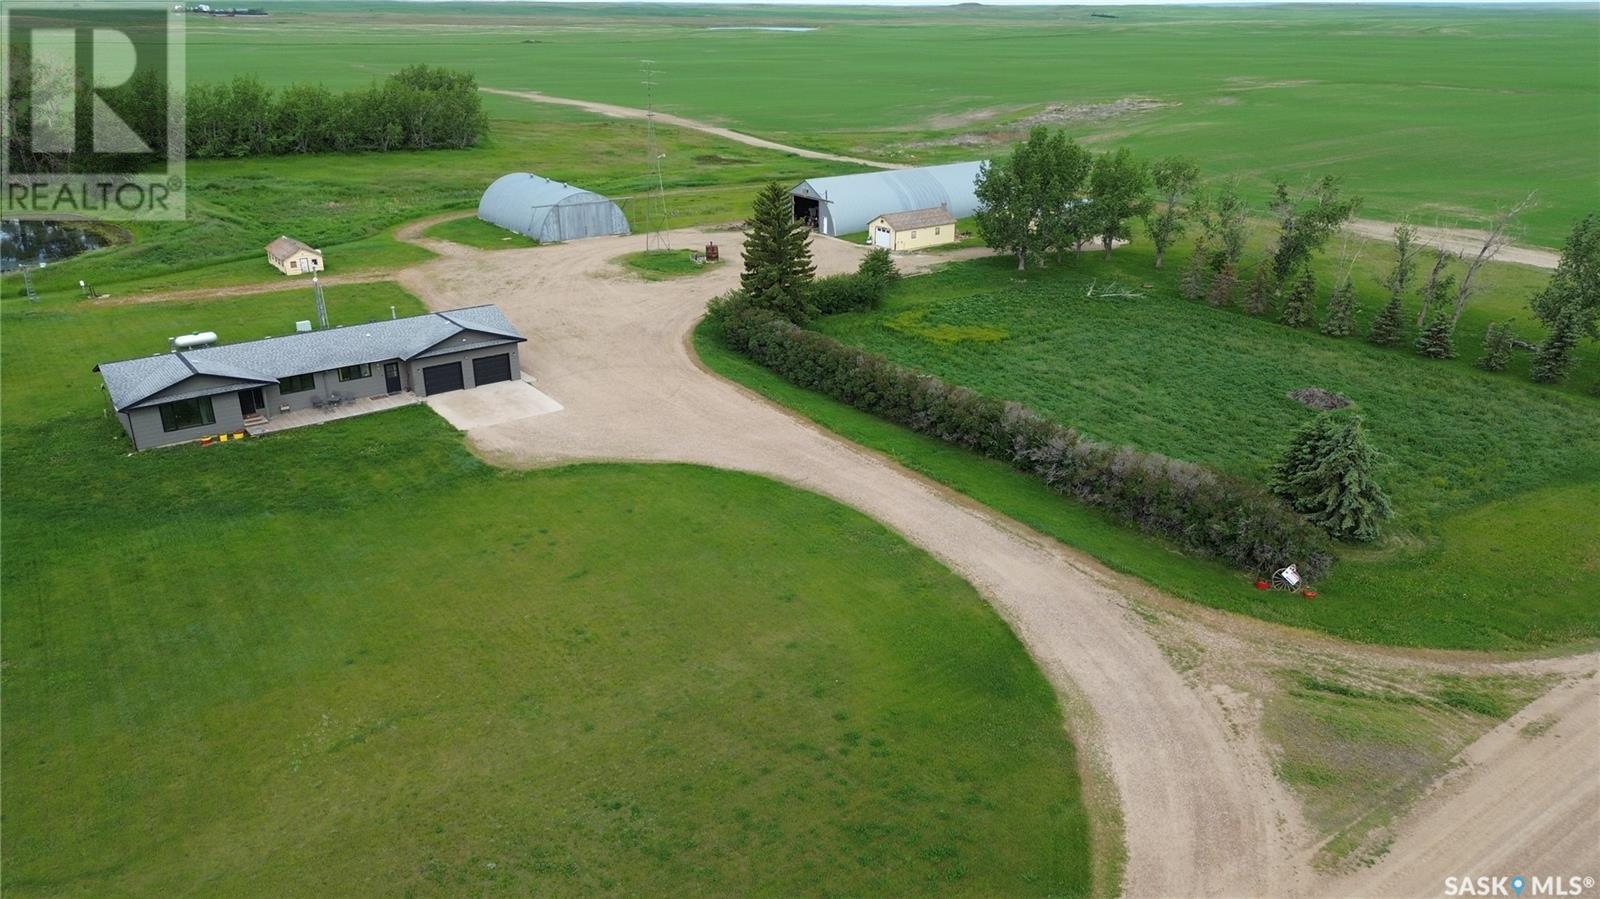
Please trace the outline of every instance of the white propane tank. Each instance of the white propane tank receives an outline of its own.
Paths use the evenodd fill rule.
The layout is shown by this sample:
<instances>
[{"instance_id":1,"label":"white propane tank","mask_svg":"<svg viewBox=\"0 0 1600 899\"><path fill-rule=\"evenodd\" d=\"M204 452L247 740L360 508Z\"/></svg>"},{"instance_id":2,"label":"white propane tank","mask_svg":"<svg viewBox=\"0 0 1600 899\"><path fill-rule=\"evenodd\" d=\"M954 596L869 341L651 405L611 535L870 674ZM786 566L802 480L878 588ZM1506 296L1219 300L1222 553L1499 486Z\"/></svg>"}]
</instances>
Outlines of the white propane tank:
<instances>
[{"instance_id":1,"label":"white propane tank","mask_svg":"<svg viewBox=\"0 0 1600 899\"><path fill-rule=\"evenodd\" d=\"M215 332L208 331L175 337L172 342L176 349L188 349L214 343L219 338Z\"/></svg>"}]
</instances>

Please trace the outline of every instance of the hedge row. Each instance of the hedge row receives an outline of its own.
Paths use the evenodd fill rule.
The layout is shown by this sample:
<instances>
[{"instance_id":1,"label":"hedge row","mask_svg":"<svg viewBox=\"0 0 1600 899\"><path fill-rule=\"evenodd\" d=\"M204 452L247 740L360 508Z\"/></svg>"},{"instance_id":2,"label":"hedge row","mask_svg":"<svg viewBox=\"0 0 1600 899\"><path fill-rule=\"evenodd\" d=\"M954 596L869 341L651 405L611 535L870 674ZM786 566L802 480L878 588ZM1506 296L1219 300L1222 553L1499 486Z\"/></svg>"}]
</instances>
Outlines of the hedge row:
<instances>
[{"instance_id":1,"label":"hedge row","mask_svg":"<svg viewBox=\"0 0 1600 899\"><path fill-rule=\"evenodd\" d=\"M715 311L730 345L796 385L821 392L857 408L1006 463L1035 476L1055 490L1129 522L1146 533L1167 539L1186 550L1212 556L1259 575L1295 562L1307 577L1320 577L1332 563L1328 538L1262 489L1205 467L1130 448L1100 443L1046 419L1023 406L987 397L904 367L796 325L772 313L735 302L723 302Z\"/></svg>"}]
</instances>

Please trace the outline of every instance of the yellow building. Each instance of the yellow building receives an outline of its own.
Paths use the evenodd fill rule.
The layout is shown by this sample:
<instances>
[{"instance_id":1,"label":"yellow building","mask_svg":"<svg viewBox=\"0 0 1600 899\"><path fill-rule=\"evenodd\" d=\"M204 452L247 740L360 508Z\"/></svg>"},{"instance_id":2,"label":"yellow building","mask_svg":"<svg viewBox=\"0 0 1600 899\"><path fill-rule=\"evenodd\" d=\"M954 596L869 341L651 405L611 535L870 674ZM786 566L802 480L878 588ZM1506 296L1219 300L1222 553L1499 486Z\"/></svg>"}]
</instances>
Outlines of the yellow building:
<instances>
[{"instance_id":1,"label":"yellow building","mask_svg":"<svg viewBox=\"0 0 1600 899\"><path fill-rule=\"evenodd\" d=\"M933 246L956 242L956 219L945 206L930 208L878 215L868 226L869 244L896 252L907 252Z\"/></svg>"},{"instance_id":2,"label":"yellow building","mask_svg":"<svg viewBox=\"0 0 1600 899\"><path fill-rule=\"evenodd\" d=\"M271 264L286 275L295 275L322 271L324 267L322 252L288 236L281 236L266 246L266 251Z\"/></svg>"}]
</instances>

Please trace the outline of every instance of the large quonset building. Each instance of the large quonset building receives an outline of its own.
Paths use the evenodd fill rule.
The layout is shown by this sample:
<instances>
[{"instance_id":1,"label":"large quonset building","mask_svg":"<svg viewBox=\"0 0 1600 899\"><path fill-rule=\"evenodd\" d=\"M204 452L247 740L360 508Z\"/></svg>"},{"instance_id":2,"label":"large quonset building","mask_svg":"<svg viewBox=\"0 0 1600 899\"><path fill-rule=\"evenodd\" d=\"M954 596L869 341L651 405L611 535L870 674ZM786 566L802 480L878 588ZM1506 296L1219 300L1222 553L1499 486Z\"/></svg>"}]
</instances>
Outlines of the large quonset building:
<instances>
[{"instance_id":1,"label":"large quonset building","mask_svg":"<svg viewBox=\"0 0 1600 899\"><path fill-rule=\"evenodd\" d=\"M630 234L629 224L619 206L604 196L564 183L523 172L504 175L492 183L482 197L478 210L480 219L544 243L556 242L589 237Z\"/></svg>"},{"instance_id":2,"label":"large quonset building","mask_svg":"<svg viewBox=\"0 0 1600 899\"><path fill-rule=\"evenodd\" d=\"M974 185L982 162L975 161L917 168L808 179L791 190L794 216L822 233L835 236L865 231L869 223L881 215L945 207L956 219L972 215L979 208Z\"/></svg>"}]
</instances>

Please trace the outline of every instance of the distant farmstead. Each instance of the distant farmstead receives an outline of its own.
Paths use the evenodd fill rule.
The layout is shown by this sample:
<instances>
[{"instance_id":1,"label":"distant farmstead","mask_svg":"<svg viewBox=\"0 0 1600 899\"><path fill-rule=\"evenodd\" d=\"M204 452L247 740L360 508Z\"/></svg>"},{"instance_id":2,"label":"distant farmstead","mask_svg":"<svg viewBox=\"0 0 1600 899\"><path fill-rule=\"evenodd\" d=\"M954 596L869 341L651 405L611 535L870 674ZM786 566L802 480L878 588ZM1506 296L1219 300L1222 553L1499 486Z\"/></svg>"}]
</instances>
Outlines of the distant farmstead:
<instances>
[{"instance_id":1,"label":"distant farmstead","mask_svg":"<svg viewBox=\"0 0 1600 899\"><path fill-rule=\"evenodd\" d=\"M970 216L977 211L976 180L982 161L809 179L791 190L794 218L825 234L835 236L866 231L873 220L883 215L933 209L942 207L957 218Z\"/></svg>"},{"instance_id":2,"label":"distant farmstead","mask_svg":"<svg viewBox=\"0 0 1600 899\"><path fill-rule=\"evenodd\" d=\"M289 236L281 236L267 245L266 250L270 263L284 274L291 275L320 272L324 267L323 252Z\"/></svg>"},{"instance_id":3,"label":"distant farmstead","mask_svg":"<svg viewBox=\"0 0 1600 899\"><path fill-rule=\"evenodd\" d=\"M584 189L529 173L521 172L503 176L492 183L483 195L478 210L478 218L543 243L557 242L591 237L630 234L629 223L618 205L606 197Z\"/></svg>"},{"instance_id":4,"label":"distant farmstead","mask_svg":"<svg viewBox=\"0 0 1600 899\"><path fill-rule=\"evenodd\" d=\"M879 216L868 225L869 244L895 252L904 252L956 242L956 217L943 206L905 212L887 213Z\"/></svg>"}]
</instances>

